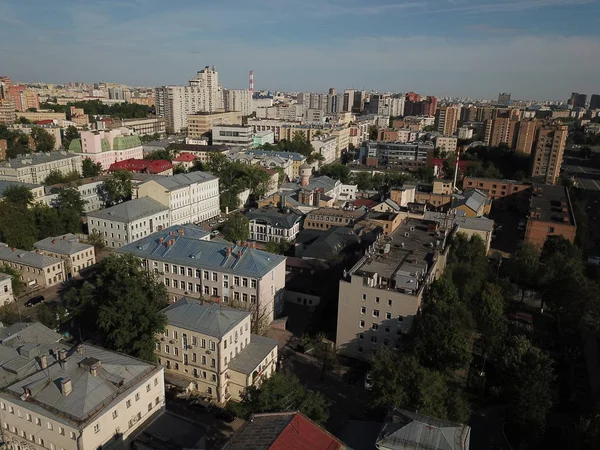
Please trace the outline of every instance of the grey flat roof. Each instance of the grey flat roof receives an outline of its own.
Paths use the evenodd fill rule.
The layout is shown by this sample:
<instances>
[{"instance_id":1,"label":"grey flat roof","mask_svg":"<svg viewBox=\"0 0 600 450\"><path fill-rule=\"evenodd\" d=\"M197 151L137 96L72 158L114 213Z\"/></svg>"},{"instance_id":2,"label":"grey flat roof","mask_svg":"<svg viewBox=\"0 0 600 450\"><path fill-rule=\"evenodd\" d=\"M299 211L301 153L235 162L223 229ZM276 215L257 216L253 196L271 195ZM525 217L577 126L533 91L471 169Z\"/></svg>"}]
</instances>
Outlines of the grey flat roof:
<instances>
[{"instance_id":1,"label":"grey flat roof","mask_svg":"<svg viewBox=\"0 0 600 450\"><path fill-rule=\"evenodd\" d=\"M49 237L34 243L34 247L41 250L59 253L60 254L70 255L93 248L93 245L79 242L78 238L74 235L70 233L55 237Z\"/></svg>"},{"instance_id":2,"label":"grey flat roof","mask_svg":"<svg viewBox=\"0 0 600 450\"><path fill-rule=\"evenodd\" d=\"M39 153L33 153L25 155L19 155L15 158L11 158L4 162L0 162L0 167L4 167L19 168L50 162L77 157L81 158L81 155L76 153L70 153L63 151L55 151L57 152Z\"/></svg>"},{"instance_id":3,"label":"grey flat roof","mask_svg":"<svg viewBox=\"0 0 600 450\"><path fill-rule=\"evenodd\" d=\"M306 156L296 152L274 152L262 150L244 150L243 153L252 155L260 157L261 156L275 156L280 157L286 159L291 159L297 161L302 161L306 159Z\"/></svg>"},{"instance_id":4,"label":"grey flat roof","mask_svg":"<svg viewBox=\"0 0 600 450\"><path fill-rule=\"evenodd\" d=\"M424 212L424 219L429 220L433 220L439 223L443 227L451 227L456 224L461 228L472 230L487 232L492 232L495 221L485 217L472 218L464 216L464 213L460 215L447 214L439 212L429 211Z\"/></svg>"},{"instance_id":5,"label":"grey flat roof","mask_svg":"<svg viewBox=\"0 0 600 450\"><path fill-rule=\"evenodd\" d=\"M231 360L228 367L233 370L249 375L253 372L256 368L278 345L278 341L270 338L252 334L249 344L236 356Z\"/></svg>"},{"instance_id":6,"label":"grey flat roof","mask_svg":"<svg viewBox=\"0 0 600 450\"><path fill-rule=\"evenodd\" d=\"M7 261L32 267L42 269L55 264L62 263L61 259L30 251L18 249L13 249L9 247L4 243L0 243L0 260Z\"/></svg>"},{"instance_id":7,"label":"grey flat roof","mask_svg":"<svg viewBox=\"0 0 600 450\"><path fill-rule=\"evenodd\" d=\"M143 259L147 259L217 271L250 277L261 278L280 264L285 261L285 257L249 247L241 246L227 242L207 241L174 232L162 230L118 249L117 253L129 253ZM228 255L228 248L232 250Z\"/></svg>"},{"instance_id":8,"label":"grey flat roof","mask_svg":"<svg viewBox=\"0 0 600 450\"><path fill-rule=\"evenodd\" d=\"M214 175L206 172L196 171L197 172L186 173L170 176L158 176L153 178L152 180L158 183L169 191L180 189L191 185L191 184L204 182L216 179Z\"/></svg>"},{"instance_id":9,"label":"grey flat roof","mask_svg":"<svg viewBox=\"0 0 600 450\"><path fill-rule=\"evenodd\" d=\"M245 319L251 315L250 312L223 306L217 303L205 302L195 299L187 297L183 297L161 311L166 315L168 324L188 330L215 337L220 339L227 333L238 325Z\"/></svg>"},{"instance_id":10,"label":"grey flat roof","mask_svg":"<svg viewBox=\"0 0 600 450\"><path fill-rule=\"evenodd\" d=\"M87 216L93 218L124 222L131 222L141 218L167 211L169 211L169 208L155 200L148 197L144 197L136 199L130 200L102 210L88 213Z\"/></svg>"},{"instance_id":11,"label":"grey flat roof","mask_svg":"<svg viewBox=\"0 0 600 450\"><path fill-rule=\"evenodd\" d=\"M288 213L282 212L278 209L274 208L262 208L258 209L250 210L244 216L250 220L261 220L273 226L284 228L290 228L302 218L302 214L291 211Z\"/></svg>"},{"instance_id":12,"label":"grey flat roof","mask_svg":"<svg viewBox=\"0 0 600 450\"><path fill-rule=\"evenodd\" d=\"M547 222L554 222L573 225L575 224L572 212L571 204L566 187L541 184L534 184L529 209L530 213L536 212L540 214L540 219L532 218L530 214L527 220L537 220ZM564 222L564 218L568 218L568 221ZM565 208L566 212L562 210Z\"/></svg>"}]
</instances>

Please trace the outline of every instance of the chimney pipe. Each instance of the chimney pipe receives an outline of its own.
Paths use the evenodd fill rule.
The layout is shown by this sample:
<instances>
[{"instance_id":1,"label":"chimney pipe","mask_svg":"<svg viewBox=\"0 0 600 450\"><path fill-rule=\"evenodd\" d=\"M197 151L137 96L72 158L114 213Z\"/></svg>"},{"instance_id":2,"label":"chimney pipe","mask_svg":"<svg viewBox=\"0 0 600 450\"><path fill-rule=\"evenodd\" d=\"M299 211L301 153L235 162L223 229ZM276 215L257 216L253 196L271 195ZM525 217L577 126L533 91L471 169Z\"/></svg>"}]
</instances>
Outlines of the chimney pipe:
<instances>
[{"instance_id":1,"label":"chimney pipe","mask_svg":"<svg viewBox=\"0 0 600 450\"><path fill-rule=\"evenodd\" d=\"M40 356L40 366L42 370L46 369L47 367L47 357L45 354Z\"/></svg>"},{"instance_id":2,"label":"chimney pipe","mask_svg":"<svg viewBox=\"0 0 600 450\"><path fill-rule=\"evenodd\" d=\"M67 353L65 349L60 349L59 352L59 361L65 361Z\"/></svg>"},{"instance_id":3,"label":"chimney pipe","mask_svg":"<svg viewBox=\"0 0 600 450\"><path fill-rule=\"evenodd\" d=\"M62 395L68 396L72 391L72 382L70 378L66 378L61 380L61 391Z\"/></svg>"},{"instance_id":4,"label":"chimney pipe","mask_svg":"<svg viewBox=\"0 0 600 450\"><path fill-rule=\"evenodd\" d=\"M78 345L77 348L77 353L81 355L83 355L83 347L82 345Z\"/></svg>"},{"instance_id":5,"label":"chimney pipe","mask_svg":"<svg viewBox=\"0 0 600 450\"><path fill-rule=\"evenodd\" d=\"M52 244L56 244L56 239L52 239L51 242Z\"/></svg>"}]
</instances>

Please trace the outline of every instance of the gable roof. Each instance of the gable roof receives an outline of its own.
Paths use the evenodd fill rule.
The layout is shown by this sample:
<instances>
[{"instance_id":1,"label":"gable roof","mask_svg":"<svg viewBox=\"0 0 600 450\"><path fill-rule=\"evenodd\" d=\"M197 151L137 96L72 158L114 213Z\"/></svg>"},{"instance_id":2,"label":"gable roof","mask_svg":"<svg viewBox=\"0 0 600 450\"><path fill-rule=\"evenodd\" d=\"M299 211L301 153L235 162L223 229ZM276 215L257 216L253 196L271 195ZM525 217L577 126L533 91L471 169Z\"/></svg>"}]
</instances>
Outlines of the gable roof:
<instances>
[{"instance_id":1,"label":"gable roof","mask_svg":"<svg viewBox=\"0 0 600 450\"><path fill-rule=\"evenodd\" d=\"M155 200L149 197L144 197L136 199L130 200L102 210L88 213L87 216L92 218L118 221L128 223L145 217L163 212L169 211L169 208Z\"/></svg>"},{"instance_id":2,"label":"gable roof","mask_svg":"<svg viewBox=\"0 0 600 450\"><path fill-rule=\"evenodd\" d=\"M389 413L384 423L376 443L376 447L393 450L412 450L421 448L431 450L469 450L470 430L469 426L438 419L408 411L394 408Z\"/></svg>"},{"instance_id":3,"label":"gable roof","mask_svg":"<svg viewBox=\"0 0 600 450\"><path fill-rule=\"evenodd\" d=\"M458 197L455 207L459 207L464 205L473 211L478 212L485 204L487 200L487 195L483 192L476 189L471 189L463 192L463 194Z\"/></svg>"},{"instance_id":4,"label":"gable roof","mask_svg":"<svg viewBox=\"0 0 600 450\"><path fill-rule=\"evenodd\" d=\"M49 237L34 243L34 247L41 250L53 252L65 255L69 255L90 249L94 249L93 245L80 242L76 236L70 233L68 233L63 235L55 237Z\"/></svg>"},{"instance_id":5,"label":"gable roof","mask_svg":"<svg viewBox=\"0 0 600 450\"><path fill-rule=\"evenodd\" d=\"M196 171L197 172L185 173L167 177L156 177L148 181L154 181L156 182L169 191L171 191L187 187L196 183L200 183L216 179L214 175L206 172ZM144 183L141 183L142 186Z\"/></svg>"},{"instance_id":6,"label":"gable roof","mask_svg":"<svg viewBox=\"0 0 600 450\"><path fill-rule=\"evenodd\" d=\"M282 212L275 208L262 208L258 209L250 210L244 214L248 220L261 220L273 226L289 229L291 228L302 218L302 214L300 214L295 211L291 211L288 213Z\"/></svg>"},{"instance_id":7,"label":"gable roof","mask_svg":"<svg viewBox=\"0 0 600 450\"><path fill-rule=\"evenodd\" d=\"M42 269L52 265L62 263L62 259L57 258L35 252L11 248L6 244L0 242L0 260Z\"/></svg>"},{"instance_id":8,"label":"gable roof","mask_svg":"<svg viewBox=\"0 0 600 450\"><path fill-rule=\"evenodd\" d=\"M216 303L202 302L199 300L187 297L183 297L161 311L166 315L168 324L181 328L214 337L221 338L252 314L250 312L232 308L226 307Z\"/></svg>"}]
</instances>

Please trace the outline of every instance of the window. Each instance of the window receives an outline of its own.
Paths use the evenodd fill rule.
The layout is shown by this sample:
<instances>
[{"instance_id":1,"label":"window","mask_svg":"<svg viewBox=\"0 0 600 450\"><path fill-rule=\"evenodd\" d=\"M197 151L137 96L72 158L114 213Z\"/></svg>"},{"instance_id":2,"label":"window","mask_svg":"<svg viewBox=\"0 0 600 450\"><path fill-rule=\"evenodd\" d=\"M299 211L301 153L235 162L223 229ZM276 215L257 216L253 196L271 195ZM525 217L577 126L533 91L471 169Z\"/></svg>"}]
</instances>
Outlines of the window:
<instances>
[{"instance_id":1,"label":"window","mask_svg":"<svg viewBox=\"0 0 600 450\"><path fill-rule=\"evenodd\" d=\"M212 290L212 295L215 297L219 296L218 295L218 289L215 287L213 287Z\"/></svg>"},{"instance_id":2,"label":"window","mask_svg":"<svg viewBox=\"0 0 600 450\"><path fill-rule=\"evenodd\" d=\"M376 303L379 303L380 302L380 298L378 297L376 297L375 301L376 299Z\"/></svg>"},{"instance_id":3,"label":"window","mask_svg":"<svg viewBox=\"0 0 600 450\"><path fill-rule=\"evenodd\" d=\"M217 381L217 377L216 374L212 374L211 379L214 383L215 382Z\"/></svg>"},{"instance_id":4,"label":"window","mask_svg":"<svg viewBox=\"0 0 600 450\"><path fill-rule=\"evenodd\" d=\"M213 351L215 350L216 346L215 347L215 343L214 341L210 341L210 350Z\"/></svg>"},{"instance_id":5,"label":"window","mask_svg":"<svg viewBox=\"0 0 600 450\"><path fill-rule=\"evenodd\" d=\"M244 293L242 295L242 301L245 303L247 303L248 299L248 294Z\"/></svg>"},{"instance_id":6,"label":"window","mask_svg":"<svg viewBox=\"0 0 600 450\"><path fill-rule=\"evenodd\" d=\"M188 277L192 277L193 275L193 273L192 268L187 268L187 275Z\"/></svg>"},{"instance_id":7,"label":"window","mask_svg":"<svg viewBox=\"0 0 600 450\"><path fill-rule=\"evenodd\" d=\"M131 407L131 400L127 400L126 403L126 407L129 408Z\"/></svg>"},{"instance_id":8,"label":"window","mask_svg":"<svg viewBox=\"0 0 600 450\"><path fill-rule=\"evenodd\" d=\"M32 416L28 413L26 413L26 417L27 421L32 422Z\"/></svg>"},{"instance_id":9,"label":"window","mask_svg":"<svg viewBox=\"0 0 600 450\"><path fill-rule=\"evenodd\" d=\"M373 317L379 317L379 310L374 309L372 315L373 313Z\"/></svg>"},{"instance_id":10,"label":"window","mask_svg":"<svg viewBox=\"0 0 600 450\"><path fill-rule=\"evenodd\" d=\"M359 334L359 339L364 339L364 334L362 333Z\"/></svg>"},{"instance_id":11,"label":"window","mask_svg":"<svg viewBox=\"0 0 600 450\"><path fill-rule=\"evenodd\" d=\"M173 279L173 288L178 288L178 281L175 279Z\"/></svg>"},{"instance_id":12,"label":"window","mask_svg":"<svg viewBox=\"0 0 600 450\"><path fill-rule=\"evenodd\" d=\"M152 403L149 403L148 406L148 411L151 411L152 409Z\"/></svg>"},{"instance_id":13,"label":"window","mask_svg":"<svg viewBox=\"0 0 600 450\"><path fill-rule=\"evenodd\" d=\"M376 336L372 336L370 339L372 343L377 343L377 338Z\"/></svg>"},{"instance_id":14,"label":"window","mask_svg":"<svg viewBox=\"0 0 600 450\"><path fill-rule=\"evenodd\" d=\"M377 323L373 323L371 328L376 331L377 330L378 330L379 325Z\"/></svg>"},{"instance_id":15,"label":"window","mask_svg":"<svg viewBox=\"0 0 600 450\"><path fill-rule=\"evenodd\" d=\"M243 278L242 281L242 286L244 287L248 287L248 280L247 278Z\"/></svg>"},{"instance_id":16,"label":"window","mask_svg":"<svg viewBox=\"0 0 600 450\"><path fill-rule=\"evenodd\" d=\"M177 356L178 356L179 351L177 347L174 347L174 355ZM136 395L137 397L137 394ZM137 401L137 398L136 399Z\"/></svg>"},{"instance_id":17,"label":"window","mask_svg":"<svg viewBox=\"0 0 600 450\"><path fill-rule=\"evenodd\" d=\"M139 401L140 397L140 395L141 394L137 393L135 395L135 400L138 401Z\"/></svg>"},{"instance_id":18,"label":"window","mask_svg":"<svg viewBox=\"0 0 600 450\"><path fill-rule=\"evenodd\" d=\"M148 393L151 389L151 385L149 384L147 384L146 389L146 390Z\"/></svg>"},{"instance_id":19,"label":"window","mask_svg":"<svg viewBox=\"0 0 600 450\"><path fill-rule=\"evenodd\" d=\"M366 294L362 294L362 300L365 301L366 301Z\"/></svg>"},{"instance_id":20,"label":"window","mask_svg":"<svg viewBox=\"0 0 600 450\"><path fill-rule=\"evenodd\" d=\"M206 363L206 356L202 355L201 360L201 362L204 366Z\"/></svg>"},{"instance_id":21,"label":"window","mask_svg":"<svg viewBox=\"0 0 600 450\"><path fill-rule=\"evenodd\" d=\"M192 344L193 346L197 346L197 338L196 336L192 336Z\"/></svg>"},{"instance_id":22,"label":"window","mask_svg":"<svg viewBox=\"0 0 600 450\"><path fill-rule=\"evenodd\" d=\"M362 306L364 307L361 307L361 313L363 316L366 312L366 307Z\"/></svg>"},{"instance_id":23,"label":"window","mask_svg":"<svg viewBox=\"0 0 600 450\"><path fill-rule=\"evenodd\" d=\"M59 427L59 434L63 436L65 435L65 431L63 427Z\"/></svg>"},{"instance_id":24,"label":"window","mask_svg":"<svg viewBox=\"0 0 600 450\"><path fill-rule=\"evenodd\" d=\"M365 321L364 320L360 320L359 322L359 326L360 328L364 328L365 325Z\"/></svg>"},{"instance_id":25,"label":"window","mask_svg":"<svg viewBox=\"0 0 600 450\"><path fill-rule=\"evenodd\" d=\"M548 233L554 233L555 229L554 227L548 227L547 230Z\"/></svg>"},{"instance_id":26,"label":"window","mask_svg":"<svg viewBox=\"0 0 600 450\"><path fill-rule=\"evenodd\" d=\"M41 420L40 418L36 418L36 425L41 426Z\"/></svg>"},{"instance_id":27,"label":"window","mask_svg":"<svg viewBox=\"0 0 600 450\"><path fill-rule=\"evenodd\" d=\"M251 286L252 288L256 288L257 286L257 280L253 279L251 281Z\"/></svg>"},{"instance_id":28,"label":"window","mask_svg":"<svg viewBox=\"0 0 600 450\"><path fill-rule=\"evenodd\" d=\"M211 368L215 368L216 366L216 362L215 358L211 358Z\"/></svg>"},{"instance_id":29,"label":"window","mask_svg":"<svg viewBox=\"0 0 600 450\"><path fill-rule=\"evenodd\" d=\"M157 405L161 402L160 401L159 397L156 397L155 401L155 405Z\"/></svg>"},{"instance_id":30,"label":"window","mask_svg":"<svg viewBox=\"0 0 600 450\"><path fill-rule=\"evenodd\" d=\"M209 273L208 271L204 271L203 274L203 279L208 280L209 278Z\"/></svg>"},{"instance_id":31,"label":"window","mask_svg":"<svg viewBox=\"0 0 600 450\"><path fill-rule=\"evenodd\" d=\"M240 278L239 276L235 276L234 279L234 285L239 286L240 284Z\"/></svg>"},{"instance_id":32,"label":"window","mask_svg":"<svg viewBox=\"0 0 600 450\"><path fill-rule=\"evenodd\" d=\"M50 422L47 423L47 427L49 430L53 430L53 424Z\"/></svg>"},{"instance_id":33,"label":"window","mask_svg":"<svg viewBox=\"0 0 600 450\"><path fill-rule=\"evenodd\" d=\"M401 322L403 322L404 317L401 315L398 316L398 321Z\"/></svg>"},{"instance_id":34,"label":"window","mask_svg":"<svg viewBox=\"0 0 600 450\"><path fill-rule=\"evenodd\" d=\"M201 340L201 348L206 348L206 341L203 337Z\"/></svg>"},{"instance_id":35,"label":"window","mask_svg":"<svg viewBox=\"0 0 600 450\"><path fill-rule=\"evenodd\" d=\"M392 314L389 312L387 312L386 315L386 319L390 319L392 318Z\"/></svg>"},{"instance_id":36,"label":"window","mask_svg":"<svg viewBox=\"0 0 600 450\"><path fill-rule=\"evenodd\" d=\"M185 269L182 265L180 268L180 275L185 275Z\"/></svg>"},{"instance_id":37,"label":"window","mask_svg":"<svg viewBox=\"0 0 600 450\"><path fill-rule=\"evenodd\" d=\"M94 425L94 432L97 433L100 431L100 426L98 423ZM73 432L72 434L74 434Z\"/></svg>"},{"instance_id":38,"label":"window","mask_svg":"<svg viewBox=\"0 0 600 450\"><path fill-rule=\"evenodd\" d=\"M170 347L169 345L165 345L165 353L170 354Z\"/></svg>"},{"instance_id":39,"label":"window","mask_svg":"<svg viewBox=\"0 0 600 450\"><path fill-rule=\"evenodd\" d=\"M213 272L212 275L212 281L216 281L214 282L218 281L218 274L215 272Z\"/></svg>"},{"instance_id":40,"label":"window","mask_svg":"<svg viewBox=\"0 0 600 450\"><path fill-rule=\"evenodd\" d=\"M385 332L388 333L390 332L390 327L385 327Z\"/></svg>"},{"instance_id":41,"label":"window","mask_svg":"<svg viewBox=\"0 0 600 450\"><path fill-rule=\"evenodd\" d=\"M392 306L392 300L390 299L388 299L388 306Z\"/></svg>"},{"instance_id":42,"label":"window","mask_svg":"<svg viewBox=\"0 0 600 450\"><path fill-rule=\"evenodd\" d=\"M112 414L113 419L116 419L118 416L118 410L114 410Z\"/></svg>"}]
</instances>

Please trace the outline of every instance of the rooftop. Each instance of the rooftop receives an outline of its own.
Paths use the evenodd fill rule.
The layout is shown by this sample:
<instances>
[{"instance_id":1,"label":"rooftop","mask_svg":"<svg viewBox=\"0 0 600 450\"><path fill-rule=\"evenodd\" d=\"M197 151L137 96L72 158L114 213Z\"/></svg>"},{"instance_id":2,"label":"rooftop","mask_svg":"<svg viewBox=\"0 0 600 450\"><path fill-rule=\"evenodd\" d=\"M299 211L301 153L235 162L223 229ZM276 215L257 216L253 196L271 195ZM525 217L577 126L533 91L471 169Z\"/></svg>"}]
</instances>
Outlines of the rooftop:
<instances>
[{"instance_id":1,"label":"rooftop","mask_svg":"<svg viewBox=\"0 0 600 450\"><path fill-rule=\"evenodd\" d=\"M193 154L185 152L181 152L173 161L176 162L192 162L196 160L197 156Z\"/></svg>"},{"instance_id":2,"label":"rooftop","mask_svg":"<svg viewBox=\"0 0 600 450\"><path fill-rule=\"evenodd\" d=\"M279 209L275 208L264 207L264 208L249 210L244 216L249 220L253 220L270 224L272 226L284 228L291 228L301 219L303 215L288 208L288 212L284 212Z\"/></svg>"},{"instance_id":3,"label":"rooftop","mask_svg":"<svg viewBox=\"0 0 600 450\"><path fill-rule=\"evenodd\" d=\"M452 215L440 212L429 211L425 211L423 218L426 220L432 220L438 222L442 228L450 228L457 224L461 228L486 232L492 232L494 227L494 221L485 217L478 217L474 218L466 217L463 212L459 211L456 215Z\"/></svg>"},{"instance_id":4,"label":"rooftop","mask_svg":"<svg viewBox=\"0 0 600 450\"><path fill-rule=\"evenodd\" d=\"M6 181L0 180L0 197L2 197L5 190L10 187L17 186L22 186L26 187L31 190L37 188L42 187L42 185L33 184L27 183L23 183L15 181Z\"/></svg>"},{"instance_id":5,"label":"rooftop","mask_svg":"<svg viewBox=\"0 0 600 450\"><path fill-rule=\"evenodd\" d=\"M252 334L248 345L230 361L228 367L233 370L250 376L259 365L278 345L278 341L270 338Z\"/></svg>"},{"instance_id":6,"label":"rooftop","mask_svg":"<svg viewBox=\"0 0 600 450\"><path fill-rule=\"evenodd\" d=\"M562 186L557 186L541 184L534 184L532 194L530 201L529 216L529 220L536 220L546 222L554 222L566 224L575 225L575 220L573 215L571 203L567 188Z\"/></svg>"},{"instance_id":7,"label":"rooftop","mask_svg":"<svg viewBox=\"0 0 600 450\"><path fill-rule=\"evenodd\" d=\"M173 166L171 162L167 160L156 160L134 159L128 159L122 161L116 162L110 165L109 170L111 172L122 170L126 170L136 172L140 172L152 174L158 174L173 168Z\"/></svg>"},{"instance_id":8,"label":"rooftop","mask_svg":"<svg viewBox=\"0 0 600 450\"><path fill-rule=\"evenodd\" d=\"M231 330L237 326L245 319L250 317L251 313L247 311L226 307L216 303L205 302L195 299L187 297L182 297L176 302L162 310L166 317L168 324L174 326L188 330L215 337L220 339Z\"/></svg>"},{"instance_id":9,"label":"rooftop","mask_svg":"<svg viewBox=\"0 0 600 450\"><path fill-rule=\"evenodd\" d=\"M482 208L483 208L488 199L485 193L477 189L469 189L460 194L455 194L454 208L465 206L473 211L478 212Z\"/></svg>"},{"instance_id":10,"label":"rooftop","mask_svg":"<svg viewBox=\"0 0 600 450\"><path fill-rule=\"evenodd\" d=\"M339 180L335 180L327 176L322 176L318 177L312 177L310 180L308 185L303 189L312 190L322 189L325 194L326 194L335 188L339 184L341 184Z\"/></svg>"},{"instance_id":11,"label":"rooftop","mask_svg":"<svg viewBox=\"0 0 600 450\"><path fill-rule=\"evenodd\" d=\"M88 213L87 216L92 218L110 220L124 222L131 222L145 217L163 212L169 211L169 208L158 202L148 197L143 197L136 199L130 200L102 210Z\"/></svg>"},{"instance_id":12,"label":"rooftop","mask_svg":"<svg viewBox=\"0 0 600 450\"><path fill-rule=\"evenodd\" d=\"M49 266L56 264L62 263L61 259L45 255L36 251L28 251L9 247L5 243L0 243L0 261L6 261L40 269L44 269Z\"/></svg>"},{"instance_id":13,"label":"rooftop","mask_svg":"<svg viewBox=\"0 0 600 450\"><path fill-rule=\"evenodd\" d=\"M332 227L325 231L308 229L303 230L297 235L296 256L306 258L315 258L325 260L332 258L347 250L354 248L361 244L361 239L351 228L341 226L337 227Z\"/></svg>"},{"instance_id":14,"label":"rooftop","mask_svg":"<svg viewBox=\"0 0 600 450\"><path fill-rule=\"evenodd\" d=\"M187 187L193 184L205 182L216 179L215 175L206 172L197 171L189 173L184 173L172 176L156 177L148 181L155 181L168 191L172 191Z\"/></svg>"},{"instance_id":15,"label":"rooftop","mask_svg":"<svg viewBox=\"0 0 600 450\"><path fill-rule=\"evenodd\" d=\"M356 219L361 217L365 215L366 211L362 208L350 210L346 209L330 208L324 207L311 211L308 215L308 217L321 216L327 216L342 217Z\"/></svg>"},{"instance_id":16,"label":"rooftop","mask_svg":"<svg viewBox=\"0 0 600 450\"><path fill-rule=\"evenodd\" d=\"M167 230L163 230L152 234L119 249L118 253L131 253L143 259L162 261L168 263L175 263L183 265L252 277L261 278L285 261L285 257L242 245L238 245L227 242L210 241L200 240L196 237Z\"/></svg>"},{"instance_id":17,"label":"rooftop","mask_svg":"<svg viewBox=\"0 0 600 450\"><path fill-rule=\"evenodd\" d=\"M192 152L225 152L230 150L230 147L226 145L200 145L196 144L174 143L168 143L174 150Z\"/></svg>"},{"instance_id":18,"label":"rooftop","mask_svg":"<svg viewBox=\"0 0 600 450\"><path fill-rule=\"evenodd\" d=\"M61 254L69 255L90 249L94 249L93 245L79 242L78 238L74 234L69 233L60 236L47 238L34 243L34 247L41 250L53 252Z\"/></svg>"},{"instance_id":19,"label":"rooftop","mask_svg":"<svg viewBox=\"0 0 600 450\"><path fill-rule=\"evenodd\" d=\"M276 152L260 150L245 150L244 153L253 155L258 157L263 156L275 156L280 157L286 159L291 159L297 161L304 161L307 157L299 153L293 152Z\"/></svg>"},{"instance_id":20,"label":"rooftop","mask_svg":"<svg viewBox=\"0 0 600 450\"><path fill-rule=\"evenodd\" d=\"M16 169L29 166L42 164L76 157L81 159L81 156L74 153L70 153L63 151L59 151L55 152L49 152L47 153L41 152L24 155L19 155L15 158L11 158L6 161L0 162L0 167Z\"/></svg>"}]
</instances>

